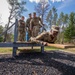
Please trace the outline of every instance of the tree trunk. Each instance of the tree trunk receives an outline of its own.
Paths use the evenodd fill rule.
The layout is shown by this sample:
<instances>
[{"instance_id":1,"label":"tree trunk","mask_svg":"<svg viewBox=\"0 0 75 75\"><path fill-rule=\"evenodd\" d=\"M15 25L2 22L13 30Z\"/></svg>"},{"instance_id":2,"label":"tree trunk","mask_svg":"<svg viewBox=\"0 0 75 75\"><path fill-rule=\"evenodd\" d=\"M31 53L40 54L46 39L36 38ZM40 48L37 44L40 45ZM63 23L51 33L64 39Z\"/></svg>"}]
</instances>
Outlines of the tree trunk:
<instances>
[{"instance_id":1,"label":"tree trunk","mask_svg":"<svg viewBox=\"0 0 75 75\"><path fill-rule=\"evenodd\" d=\"M64 24L63 26L62 30L63 28L62 37L62 42L61 42L63 45L64 41Z\"/></svg>"}]
</instances>

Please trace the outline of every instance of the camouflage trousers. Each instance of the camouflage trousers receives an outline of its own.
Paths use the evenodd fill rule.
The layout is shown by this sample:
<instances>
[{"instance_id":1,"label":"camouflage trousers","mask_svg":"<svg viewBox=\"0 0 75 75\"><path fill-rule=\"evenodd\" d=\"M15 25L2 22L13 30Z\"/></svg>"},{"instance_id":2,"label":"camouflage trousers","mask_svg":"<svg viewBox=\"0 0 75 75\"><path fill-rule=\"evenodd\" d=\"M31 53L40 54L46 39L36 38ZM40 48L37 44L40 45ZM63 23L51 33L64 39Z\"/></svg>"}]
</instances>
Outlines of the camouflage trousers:
<instances>
[{"instance_id":1,"label":"camouflage trousers","mask_svg":"<svg viewBox=\"0 0 75 75\"><path fill-rule=\"evenodd\" d=\"M18 40L20 41L24 41L25 39L25 31L19 31L19 35Z\"/></svg>"},{"instance_id":2,"label":"camouflage trousers","mask_svg":"<svg viewBox=\"0 0 75 75\"><path fill-rule=\"evenodd\" d=\"M28 34L29 38L33 35L32 34L30 30L28 30Z\"/></svg>"},{"instance_id":3,"label":"camouflage trousers","mask_svg":"<svg viewBox=\"0 0 75 75\"><path fill-rule=\"evenodd\" d=\"M32 37L34 37L38 36L38 34L40 30L39 26L34 26L32 32Z\"/></svg>"}]
</instances>

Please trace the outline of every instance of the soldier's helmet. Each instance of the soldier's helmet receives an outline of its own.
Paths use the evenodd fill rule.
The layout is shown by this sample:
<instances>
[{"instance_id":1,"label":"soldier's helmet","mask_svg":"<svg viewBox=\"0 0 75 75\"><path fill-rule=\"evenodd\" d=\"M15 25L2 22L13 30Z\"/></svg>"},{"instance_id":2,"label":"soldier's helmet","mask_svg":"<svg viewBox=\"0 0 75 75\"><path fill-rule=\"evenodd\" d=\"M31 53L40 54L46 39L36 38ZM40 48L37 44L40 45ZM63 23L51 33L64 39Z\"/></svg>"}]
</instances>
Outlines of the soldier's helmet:
<instances>
[{"instance_id":1,"label":"soldier's helmet","mask_svg":"<svg viewBox=\"0 0 75 75\"><path fill-rule=\"evenodd\" d=\"M54 31L59 32L59 26L53 25L52 24L51 30Z\"/></svg>"}]
</instances>

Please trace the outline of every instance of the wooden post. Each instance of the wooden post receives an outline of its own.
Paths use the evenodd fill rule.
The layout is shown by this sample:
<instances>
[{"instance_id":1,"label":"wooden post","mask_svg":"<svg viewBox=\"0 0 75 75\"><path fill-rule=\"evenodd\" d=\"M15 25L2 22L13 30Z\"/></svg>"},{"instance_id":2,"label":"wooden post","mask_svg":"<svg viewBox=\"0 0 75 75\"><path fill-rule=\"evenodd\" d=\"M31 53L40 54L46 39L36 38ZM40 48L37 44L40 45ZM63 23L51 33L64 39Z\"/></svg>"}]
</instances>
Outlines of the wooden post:
<instances>
[{"instance_id":1,"label":"wooden post","mask_svg":"<svg viewBox=\"0 0 75 75\"><path fill-rule=\"evenodd\" d=\"M42 45L41 48L41 53L44 53L44 45Z\"/></svg>"},{"instance_id":2,"label":"wooden post","mask_svg":"<svg viewBox=\"0 0 75 75\"><path fill-rule=\"evenodd\" d=\"M18 20L17 18L15 22L14 33L14 41L15 43L18 39Z\"/></svg>"},{"instance_id":3,"label":"wooden post","mask_svg":"<svg viewBox=\"0 0 75 75\"><path fill-rule=\"evenodd\" d=\"M33 51L33 46L31 48Z\"/></svg>"},{"instance_id":4,"label":"wooden post","mask_svg":"<svg viewBox=\"0 0 75 75\"><path fill-rule=\"evenodd\" d=\"M18 38L18 19L15 20L14 33L14 44L13 42L14 46ZM12 54L15 58L16 54L16 50L18 49L18 47L14 47L13 45L13 54Z\"/></svg>"},{"instance_id":5,"label":"wooden post","mask_svg":"<svg viewBox=\"0 0 75 75\"><path fill-rule=\"evenodd\" d=\"M17 56L16 55L16 53L17 47L13 47L13 57Z\"/></svg>"}]
</instances>

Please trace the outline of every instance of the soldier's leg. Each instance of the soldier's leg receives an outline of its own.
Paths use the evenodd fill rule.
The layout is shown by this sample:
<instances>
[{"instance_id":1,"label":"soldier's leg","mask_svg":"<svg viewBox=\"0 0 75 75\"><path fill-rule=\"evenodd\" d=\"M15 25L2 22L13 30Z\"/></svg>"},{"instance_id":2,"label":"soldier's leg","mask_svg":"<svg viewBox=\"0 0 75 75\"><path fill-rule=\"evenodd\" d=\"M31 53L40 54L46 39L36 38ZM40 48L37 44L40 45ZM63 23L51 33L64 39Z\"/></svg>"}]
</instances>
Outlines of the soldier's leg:
<instances>
[{"instance_id":1,"label":"soldier's leg","mask_svg":"<svg viewBox=\"0 0 75 75\"><path fill-rule=\"evenodd\" d=\"M24 32L20 31L20 35L19 40L22 41L23 34L22 33Z\"/></svg>"},{"instance_id":2,"label":"soldier's leg","mask_svg":"<svg viewBox=\"0 0 75 75\"><path fill-rule=\"evenodd\" d=\"M33 34L34 32L34 37L38 36L39 31L39 27L38 26L34 26L34 30Z\"/></svg>"},{"instance_id":3,"label":"soldier's leg","mask_svg":"<svg viewBox=\"0 0 75 75\"><path fill-rule=\"evenodd\" d=\"M21 41L21 31L19 31L19 41Z\"/></svg>"},{"instance_id":4,"label":"soldier's leg","mask_svg":"<svg viewBox=\"0 0 75 75\"><path fill-rule=\"evenodd\" d=\"M20 33L18 30L18 40L19 42Z\"/></svg>"},{"instance_id":5,"label":"soldier's leg","mask_svg":"<svg viewBox=\"0 0 75 75\"><path fill-rule=\"evenodd\" d=\"M33 37L33 29L31 32L31 37Z\"/></svg>"},{"instance_id":6,"label":"soldier's leg","mask_svg":"<svg viewBox=\"0 0 75 75\"><path fill-rule=\"evenodd\" d=\"M32 31L28 30L28 35L30 39L31 36L31 32Z\"/></svg>"},{"instance_id":7,"label":"soldier's leg","mask_svg":"<svg viewBox=\"0 0 75 75\"><path fill-rule=\"evenodd\" d=\"M36 30L34 25L32 32L32 37L35 37L36 33Z\"/></svg>"},{"instance_id":8,"label":"soldier's leg","mask_svg":"<svg viewBox=\"0 0 75 75\"><path fill-rule=\"evenodd\" d=\"M24 41L24 31L22 31L21 34L21 41Z\"/></svg>"},{"instance_id":9,"label":"soldier's leg","mask_svg":"<svg viewBox=\"0 0 75 75\"><path fill-rule=\"evenodd\" d=\"M40 31L40 29L38 25L36 28L36 35L37 37Z\"/></svg>"},{"instance_id":10,"label":"soldier's leg","mask_svg":"<svg viewBox=\"0 0 75 75\"><path fill-rule=\"evenodd\" d=\"M22 40L25 41L25 31L24 31L22 36Z\"/></svg>"}]
</instances>

